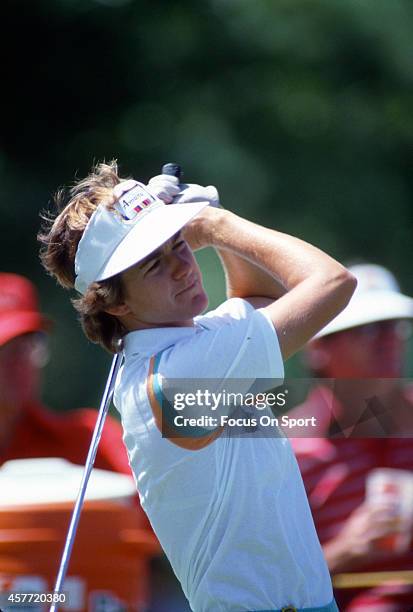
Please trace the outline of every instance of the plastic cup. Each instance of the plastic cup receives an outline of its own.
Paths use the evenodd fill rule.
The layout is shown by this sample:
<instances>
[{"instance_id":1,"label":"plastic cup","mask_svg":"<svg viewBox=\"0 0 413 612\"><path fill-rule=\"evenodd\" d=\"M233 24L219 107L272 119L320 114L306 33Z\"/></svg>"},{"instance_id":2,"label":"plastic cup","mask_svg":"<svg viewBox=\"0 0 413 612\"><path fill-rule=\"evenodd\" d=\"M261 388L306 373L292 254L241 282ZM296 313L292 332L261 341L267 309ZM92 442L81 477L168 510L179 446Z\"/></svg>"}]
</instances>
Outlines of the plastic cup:
<instances>
[{"instance_id":1,"label":"plastic cup","mask_svg":"<svg viewBox=\"0 0 413 612\"><path fill-rule=\"evenodd\" d=\"M412 535L413 519L413 473L409 471L389 468L377 468L370 472L367 479L366 492L366 498L368 503L375 506L379 506L390 505L394 510L394 532L378 540L377 545L379 549L387 551L398 552L405 552L409 547Z\"/></svg>"}]
</instances>

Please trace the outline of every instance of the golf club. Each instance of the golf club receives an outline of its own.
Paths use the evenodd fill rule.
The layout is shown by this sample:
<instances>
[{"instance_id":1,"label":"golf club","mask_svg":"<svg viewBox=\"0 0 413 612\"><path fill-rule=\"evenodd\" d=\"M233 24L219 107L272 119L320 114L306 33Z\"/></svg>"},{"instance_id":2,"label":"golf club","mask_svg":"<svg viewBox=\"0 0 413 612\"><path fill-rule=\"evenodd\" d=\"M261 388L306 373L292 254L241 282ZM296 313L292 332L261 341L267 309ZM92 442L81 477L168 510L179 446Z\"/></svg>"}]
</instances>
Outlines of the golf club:
<instances>
[{"instance_id":1,"label":"golf club","mask_svg":"<svg viewBox=\"0 0 413 612\"><path fill-rule=\"evenodd\" d=\"M117 353L113 358L101 402L97 419L88 454L77 499L74 508L68 530L55 585L54 590L55 599L58 600L58 596L62 591L70 559L84 501L86 491L95 460L105 421L112 398L113 394L115 381L122 361L122 353ZM175 163L168 163L162 166L162 173L175 176L180 178L182 174L180 166ZM56 612L58 609L58 604L56 600L50 607L50 612Z\"/></svg>"}]
</instances>

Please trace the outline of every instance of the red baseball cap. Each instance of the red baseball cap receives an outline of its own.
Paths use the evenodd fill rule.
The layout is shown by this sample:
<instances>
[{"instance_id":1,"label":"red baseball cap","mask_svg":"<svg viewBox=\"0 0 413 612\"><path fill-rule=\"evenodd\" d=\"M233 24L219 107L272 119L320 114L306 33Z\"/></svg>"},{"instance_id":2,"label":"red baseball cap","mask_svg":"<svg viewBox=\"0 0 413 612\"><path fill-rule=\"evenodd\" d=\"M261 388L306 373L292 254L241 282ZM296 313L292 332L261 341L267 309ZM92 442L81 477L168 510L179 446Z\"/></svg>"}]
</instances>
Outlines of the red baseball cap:
<instances>
[{"instance_id":1,"label":"red baseball cap","mask_svg":"<svg viewBox=\"0 0 413 612\"><path fill-rule=\"evenodd\" d=\"M20 335L31 332L42 331L46 331L50 329L52 322L40 313L37 292L33 284L26 278L17 274L5 273L0 273L0 346Z\"/></svg>"}]
</instances>

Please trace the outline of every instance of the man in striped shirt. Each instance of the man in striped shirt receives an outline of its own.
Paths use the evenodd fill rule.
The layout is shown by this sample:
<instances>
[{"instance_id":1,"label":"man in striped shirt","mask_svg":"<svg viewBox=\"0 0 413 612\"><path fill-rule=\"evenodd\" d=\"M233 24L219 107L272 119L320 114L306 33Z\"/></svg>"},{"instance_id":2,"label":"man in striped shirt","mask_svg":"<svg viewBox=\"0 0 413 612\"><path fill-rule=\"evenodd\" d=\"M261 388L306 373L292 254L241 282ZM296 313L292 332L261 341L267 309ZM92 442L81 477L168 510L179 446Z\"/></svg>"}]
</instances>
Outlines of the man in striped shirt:
<instances>
[{"instance_id":1,"label":"man in striped shirt","mask_svg":"<svg viewBox=\"0 0 413 612\"><path fill-rule=\"evenodd\" d=\"M403 295L393 275L380 266L365 264L349 268L358 279L358 287L348 307L318 334L307 350L308 365L316 377L335 380L317 386L297 410L302 415L315 415L319 422L324 422L322 438L294 438L293 444L302 474L317 530L331 573L336 576L336 586L340 583L339 573L359 573L358 579L363 578L363 588L337 588L335 595L340 610L386 612L413 610L413 584L377 584L377 572L390 571L395 573L413 569L413 551L410 532L405 539L411 542L398 551L391 545L391 535L394 531L394 505L375 507L366 501L366 483L372 470L381 467L405 470L413 473L413 387L400 380L403 373L403 361L408 320L413 317L413 299ZM371 576L360 576L367 571Z\"/></svg>"}]
</instances>

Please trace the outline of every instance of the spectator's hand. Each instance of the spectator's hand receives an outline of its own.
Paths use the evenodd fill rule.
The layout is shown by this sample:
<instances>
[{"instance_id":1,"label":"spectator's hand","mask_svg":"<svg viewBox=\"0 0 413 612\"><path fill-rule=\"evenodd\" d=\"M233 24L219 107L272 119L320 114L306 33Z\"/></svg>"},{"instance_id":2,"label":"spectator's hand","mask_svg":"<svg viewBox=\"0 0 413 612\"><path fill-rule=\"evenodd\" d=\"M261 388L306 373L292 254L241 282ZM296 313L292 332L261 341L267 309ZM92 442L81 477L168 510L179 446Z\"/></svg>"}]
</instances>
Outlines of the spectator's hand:
<instances>
[{"instance_id":1,"label":"spectator's hand","mask_svg":"<svg viewBox=\"0 0 413 612\"><path fill-rule=\"evenodd\" d=\"M391 503L379 506L373 506L364 502L350 515L340 533L332 540L325 544L324 551L329 568L332 573L356 569L361 565L385 558L397 557L400 553L384 549L382 545L384 538L393 534L397 531L399 521L397 507Z\"/></svg>"}]
</instances>

